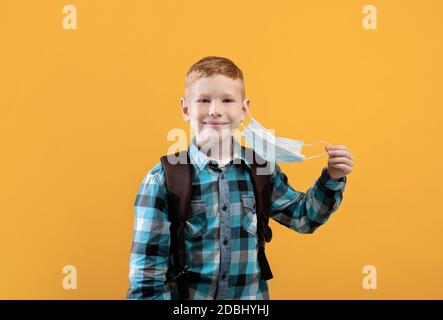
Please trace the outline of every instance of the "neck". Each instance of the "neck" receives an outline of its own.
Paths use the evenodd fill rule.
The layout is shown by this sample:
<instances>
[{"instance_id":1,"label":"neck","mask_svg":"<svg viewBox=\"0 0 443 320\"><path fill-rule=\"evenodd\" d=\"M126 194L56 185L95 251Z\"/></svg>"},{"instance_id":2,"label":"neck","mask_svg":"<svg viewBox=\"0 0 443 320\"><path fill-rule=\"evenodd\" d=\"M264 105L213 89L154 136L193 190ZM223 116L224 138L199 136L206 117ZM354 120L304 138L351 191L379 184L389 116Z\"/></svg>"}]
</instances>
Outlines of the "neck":
<instances>
[{"instance_id":1,"label":"neck","mask_svg":"<svg viewBox=\"0 0 443 320\"><path fill-rule=\"evenodd\" d=\"M198 146L201 152L202 152L207 156L211 158L219 161L223 161L228 159L232 157L233 153L233 147L232 136L222 139L214 143L198 141Z\"/></svg>"}]
</instances>

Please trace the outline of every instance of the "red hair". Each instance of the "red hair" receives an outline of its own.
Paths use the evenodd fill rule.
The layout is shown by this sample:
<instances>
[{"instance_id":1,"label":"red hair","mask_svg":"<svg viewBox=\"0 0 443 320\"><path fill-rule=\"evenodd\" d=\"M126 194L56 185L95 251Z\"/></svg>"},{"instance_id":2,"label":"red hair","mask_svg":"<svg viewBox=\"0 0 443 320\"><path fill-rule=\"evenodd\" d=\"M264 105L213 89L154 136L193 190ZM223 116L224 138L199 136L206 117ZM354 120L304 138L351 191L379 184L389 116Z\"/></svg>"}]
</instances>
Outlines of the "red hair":
<instances>
[{"instance_id":1,"label":"red hair","mask_svg":"<svg viewBox=\"0 0 443 320\"><path fill-rule=\"evenodd\" d=\"M244 80L242 71L229 59L222 57L212 56L208 56L201 59L197 62L191 66L185 77L185 88L187 88L200 78L209 77L215 74L220 74L230 78L234 80L240 79L242 84L242 96L244 97L245 93L244 84Z\"/></svg>"}]
</instances>

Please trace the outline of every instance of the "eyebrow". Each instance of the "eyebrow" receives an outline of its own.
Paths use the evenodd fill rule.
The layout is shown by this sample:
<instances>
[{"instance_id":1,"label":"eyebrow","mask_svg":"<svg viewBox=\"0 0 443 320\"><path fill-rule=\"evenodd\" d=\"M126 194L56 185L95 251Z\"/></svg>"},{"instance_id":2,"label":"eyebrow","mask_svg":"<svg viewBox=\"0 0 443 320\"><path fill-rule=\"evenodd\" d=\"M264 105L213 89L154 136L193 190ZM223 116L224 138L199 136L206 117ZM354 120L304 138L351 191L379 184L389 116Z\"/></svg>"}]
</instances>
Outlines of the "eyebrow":
<instances>
[{"instance_id":1,"label":"eyebrow","mask_svg":"<svg viewBox=\"0 0 443 320\"><path fill-rule=\"evenodd\" d=\"M225 93L221 96L233 98L235 98L237 97L233 94L229 93Z\"/></svg>"},{"instance_id":2,"label":"eyebrow","mask_svg":"<svg viewBox=\"0 0 443 320\"><path fill-rule=\"evenodd\" d=\"M199 94L195 97L198 98L205 98L211 96L208 94Z\"/></svg>"},{"instance_id":3,"label":"eyebrow","mask_svg":"<svg viewBox=\"0 0 443 320\"><path fill-rule=\"evenodd\" d=\"M221 96L223 97L236 98L235 94L229 93L222 93ZM198 94L196 98L197 98L197 99L210 97L212 95L203 93L202 94Z\"/></svg>"}]
</instances>

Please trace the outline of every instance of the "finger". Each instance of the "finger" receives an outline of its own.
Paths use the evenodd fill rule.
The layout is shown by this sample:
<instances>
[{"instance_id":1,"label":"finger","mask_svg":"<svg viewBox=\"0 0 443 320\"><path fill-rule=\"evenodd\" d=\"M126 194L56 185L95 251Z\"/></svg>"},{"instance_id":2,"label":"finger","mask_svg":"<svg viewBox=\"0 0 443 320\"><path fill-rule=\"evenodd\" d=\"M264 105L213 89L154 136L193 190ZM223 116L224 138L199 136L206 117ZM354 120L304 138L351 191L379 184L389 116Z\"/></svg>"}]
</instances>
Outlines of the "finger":
<instances>
[{"instance_id":1,"label":"finger","mask_svg":"<svg viewBox=\"0 0 443 320\"><path fill-rule=\"evenodd\" d=\"M331 165L331 169L332 168L338 169L342 171L346 174L348 174L352 172L352 167L349 166L345 164L341 163L337 164L335 164Z\"/></svg>"},{"instance_id":2,"label":"finger","mask_svg":"<svg viewBox=\"0 0 443 320\"><path fill-rule=\"evenodd\" d=\"M346 157L351 158L351 157L350 153L346 150L329 150L328 153L329 156L332 157Z\"/></svg>"},{"instance_id":3,"label":"finger","mask_svg":"<svg viewBox=\"0 0 443 320\"><path fill-rule=\"evenodd\" d=\"M341 150L339 149L343 150L347 150L347 146L343 145L334 145L329 147L331 148L329 149L334 150Z\"/></svg>"},{"instance_id":4,"label":"finger","mask_svg":"<svg viewBox=\"0 0 443 320\"><path fill-rule=\"evenodd\" d=\"M341 163L346 164L352 167L353 167L353 161L351 159L344 157L333 157L335 158L330 158L328 161L328 165L340 164Z\"/></svg>"}]
</instances>

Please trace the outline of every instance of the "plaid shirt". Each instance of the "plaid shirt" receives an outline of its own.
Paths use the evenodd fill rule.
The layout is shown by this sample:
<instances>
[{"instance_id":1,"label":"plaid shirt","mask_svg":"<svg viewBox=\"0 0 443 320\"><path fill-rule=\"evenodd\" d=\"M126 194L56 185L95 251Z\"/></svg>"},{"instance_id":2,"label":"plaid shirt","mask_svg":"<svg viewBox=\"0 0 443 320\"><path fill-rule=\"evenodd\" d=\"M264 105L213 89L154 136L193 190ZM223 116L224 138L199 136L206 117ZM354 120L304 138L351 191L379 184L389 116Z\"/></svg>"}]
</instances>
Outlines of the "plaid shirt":
<instances>
[{"instance_id":1,"label":"plaid shirt","mask_svg":"<svg viewBox=\"0 0 443 320\"><path fill-rule=\"evenodd\" d=\"M220 168L212 165L212 161L197 148L194 138L189 146L188 151L193 168L191 199L191 207L185 230L186 264L189 268L189 299L269 299L268 283L261 279L257 256L258 247L256 214L253 187L249 174L244 165L251 166L243 152L234 152L233 159L240 159ZM139 189L135 202L134 240L131 247L128 299L178 299L175 283L166 277L169 259L170 234L164 172L159 162L145 177ZM272 193L270 217L281 224L300 233L311 233L326 221L339 206L342 200L347 177L336 180L331 178L327 172L327 167L323 168L320 176L305 193L297 191L291 187L286 176L276 164L271 177L274 188ZM238 140L233 142L238 146Z\"/></svg>"}]
</instances>

